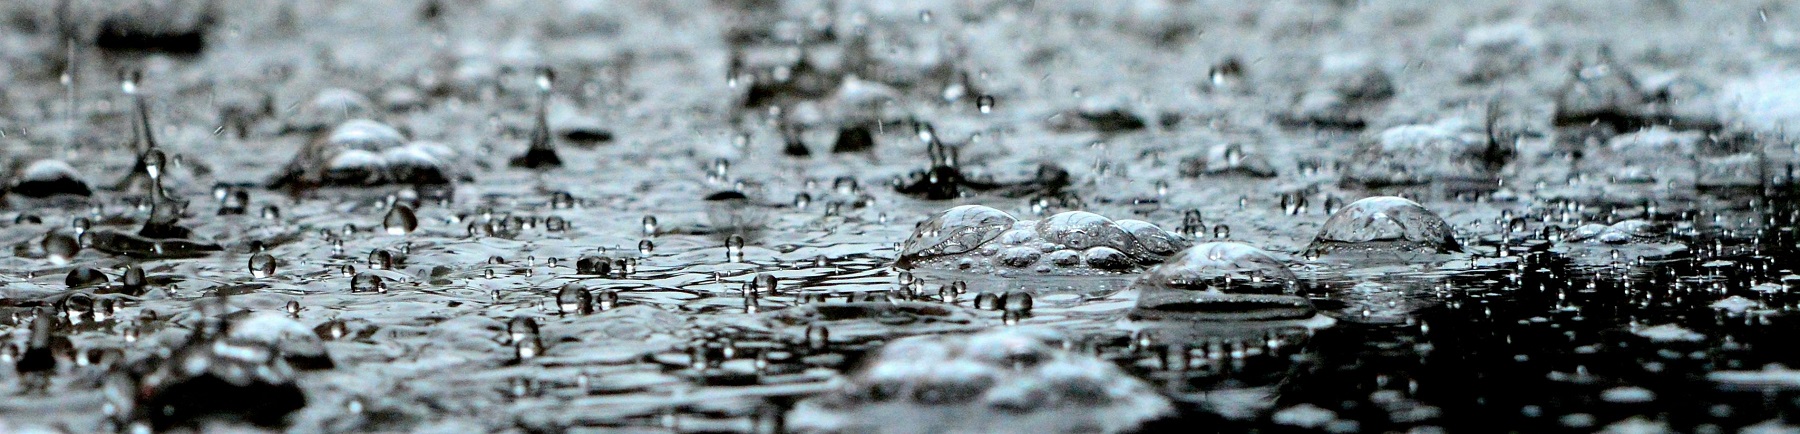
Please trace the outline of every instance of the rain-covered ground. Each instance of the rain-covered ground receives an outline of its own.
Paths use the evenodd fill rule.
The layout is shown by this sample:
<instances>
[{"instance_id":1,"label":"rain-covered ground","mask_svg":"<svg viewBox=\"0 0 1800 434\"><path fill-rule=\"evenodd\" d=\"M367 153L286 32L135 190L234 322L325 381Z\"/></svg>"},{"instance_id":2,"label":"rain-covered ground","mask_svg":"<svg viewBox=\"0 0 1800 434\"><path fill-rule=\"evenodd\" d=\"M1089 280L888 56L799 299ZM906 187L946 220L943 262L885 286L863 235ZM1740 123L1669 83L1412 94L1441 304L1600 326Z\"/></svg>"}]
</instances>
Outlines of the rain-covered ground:
<instances>
[{"instance_id":1,"label":"rain-covered ground","mask_svg":"<svg viewBox=\"0 0 1800 434\"><path fill-rule=\"evenodd\" d=\"M1800 432L1800 354L1790 350L1800 296L1796 142L1783 133L1800 125L1800 7L1780 1L1405 2L1389 1L1051 1L13 0L0 4L0 140L6 179L0 238L13 249L0 265L0 432L1193 432L1554 432Z\"/></svg>"}]
</instances>

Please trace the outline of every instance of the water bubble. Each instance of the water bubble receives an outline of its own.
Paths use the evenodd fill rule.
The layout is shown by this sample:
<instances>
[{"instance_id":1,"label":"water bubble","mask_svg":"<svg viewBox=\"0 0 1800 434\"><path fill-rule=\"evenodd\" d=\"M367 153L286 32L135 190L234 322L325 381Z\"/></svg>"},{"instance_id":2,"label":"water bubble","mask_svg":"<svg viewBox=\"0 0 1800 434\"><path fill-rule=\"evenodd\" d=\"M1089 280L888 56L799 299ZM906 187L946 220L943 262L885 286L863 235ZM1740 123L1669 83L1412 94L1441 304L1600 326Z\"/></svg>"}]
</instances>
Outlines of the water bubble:
<instances>
[{"instance_id":1,"label":"water bubble","mask_svg":"<svg viewBox=\"0 0 1800 434\"><path fill-rule=\"evenodd\" d=\"M598 310L603 311L611 310L619 306L618 296L617 292L610 290L601 290L595 297L596 301L595 305Z\"/></svg>"},{"instance_id":2,"label":"water bubble","mask_svg":"<svg viewBox=\"0 0 1800 434\"><path fill-rule=\"evenodd\" d=\"M744 248L745 240L740 234L732 234L726 240L725 245L728 262L736 263L743 262L744 258Z\"/></svg>"},{"instance_id":3,"label":"water bubble","mask_svg":"<svg viewBox=\"0 0 1800 434\"><path fill-rule=\"evenodd\" d=\"M920 258L932 256L959 254L973 250L989 241L999 237L1001 233L1012 226L1017 220L1005 212L979 205L962 205L945 210L919 227L903 244L901 255L903 264L909 258Z\"/></svg>"},{"instance_id":4,"label":"water bubble","mask_svg":"<svg viewBox=\"0 0 1800 434\"><path fill-rule=\"evenodd\" d=\"M914 336L895 340L868 356L861 369L846 378L843 386L800 402L789 415L790 428L800 432L874 432L896 422L931 414L933 428L951 432L1058 432L1080 425L1076 431L1130 432L1143 423L1173 412L1173 406L1153 387L1104 360L1059 349L1052 343L1060 337L1032 329L1005 329L969 335ZM943 416L973 414L979 409L978 417Z\"/></svg>"},{"instance_id":5,"label":"water bubble","mask_svg":"<svg viewBox=\"0 0 1800 434\"><path fill-rule=\"evenodd\" d=\"M638 248L640 256L647 257L651 256L654 252L655 248L655 244L650 240L641 240L638 245Z\"/></svg>"},{"instance_id":6,"label":"water bubble","mask_svg":"<svg viewBox=\"0 0 1800 434\"><path fill-rule=\"evenodd\" d=\"M389 270L393 269L398 261L394 252L387 249L383 248L371 251L366 262L369 269L374 270Z\"/></svg>"},{"instance_id":7,"label":"water bubble","mask_svg":"<svg viewBox=\"0 0 1800 434\"><path fill-rule=\"evenodd\" d=\"M248 267L253 278L267 278L275 275L276 265L276 260L273 255L266 252L259 252L252 255L248 262Z\"/></svg>"},{"instance_id":8,"label":"water bubble","mask_svg":"<svg viewBox=\"0 0 1800 434\"><path fill-rule=\"evenodd\" d=\"M776 276L765 273L758 273L752 278L751 287L755 289L759 294L773 295L777 293L778 282Z\"/></svg>"},{"instance_id":9,"label":"water bubble","mask_svg":"<svg viewBox=\"0 0 1800 434\"><path fill-rule=\"evenodd\" d=\"M1000 303L1001 309L1008 314L1021 315L1029 314L1033 305L1033 296L1028 292L1008 292L1002 296Z\"/></svg>"},{"instance_id":10,"label":"water bubble","mask_svg":"<svg viewBox=\"0 0 1800 434\"><path fill-rule=\"evenodd\" d=\"M829 347L830 343L830 332L825 326L815 324L807 327L804 332L804 339L807 348L816 351L822 351Z\"/></svg>"},{"instance_id":11,"label":"water bubble","mask_svg":"<svg viewBox=\"0 0 1800 434\"><path fill-rule=\"evenodd\" d=\"M527 316L517 316L508 321L507 328L508 343L518 343L539 335L539 326L537 322L534 318Z\"/></svg>"},{"instance_id":12,"label":"water bubble","mask_svg":"<svg viewBox=\"0 0 1800 434\"><path fill-rule=\"evenodd\" d=\"M386 232L391 235L405 235L410 233L417 229L419 223L416 215L414 211L411 207L404 204L395 204L384 217L383 222L383 226Z\"/></svg>"},{"instance_id":13,"label":"water bubble","mask_svg":"<svg viewBox=\"0 0 1800 434\"><path fill-rule=\"evenodd\" d=\"M613 272L612 264L607 258L595 256L583 256L577 260L576 267L577 274L603 276L610 276Z\"/></svg>"},{"instance_id":14,"label":"water bubble","mask_svg":"<svg viewBox=\"0 0 1800 434\"><path fill-rule=\"evenodd\" d=\"M1296 296L1298 277L1281 261L1262 249L1236 242L1213 242L1196 245L1176 255L1167 262L1148 271L1132 285L1140 291L1137 308L1132 311L1132 317L1151 319L1239 320L1290 319L1309 317L1315 312L1306 298Z\"/></svg>"},{"instance_id":15,"label":"water bubble","mask_svg":"<svg viewBox=\"0 0 1800 434\"><path fill-rule=\"evenodd\" d=\"M976 295L973 304L973 308L981 310L996 310L1000 309L1002 305L1001 300L1001 295L997 293L985 292Z\"/></svg>"},{"instance_id":16,"label":"water bubble","mask_svg":"<svg viewBox=\"0 0 1800 434\"><path fill-rule=\"evenodd\" d=\"M844 153L867 152L873 151L876 145L874 136L868 127L861 125L847 125L839 129L837 137L832 146L832 153Z\"/></svg>"},{"instance_id":17,"label":"water bubble","mask_svg":"<svg viewBox=\"0 0 1800 434\"><path fill-rule=\"evenodd\" d=\"M592 294L581 283L571 282L561 287L556 294L556 300L560 312L566 315L586 315L593 312Z\"/></svg>"},{"instance_id":18,"label":"water bubble","mask_svg":"<svg viewBox=\"0 0 1800 434\"><path fill-rule=\"evenodd\" d=\"M101 285L106 283L110 280L105 274L91 267L76 267L67 274L64 281L67 286L71 288L80 288Z\"/></svg>"},{"instance_id":19,"label":"water bubble","mask_svg":"<svg viewBox=\"0 0 1800 434\"><path fill-rule=\"evenodd\" d=\"M62 195L84 197L92 195L92 189L81 178L74 168L62 160L46 159L32 162L14 176L6 193L33 198L45 198Z\"/></svg>"},{"instance_id":20,"label":"water bubble","mask_svg":"<svg viewBox=\"0 0 1800 434\"><path fill-rule=\"evenodd\" d=\"M81 251L81 245L75 237L56 232L46 233L40 241L40 245L50 262L57 265L66 265Z\"/></svg>"},{"instance_id":21,"label":"water bubble","mask_svg":"<svg viewBox=\"0 0 1800 434\"><path fill-rule=\"evenodd\" d=\"M559 190L551 194L550 205L552 209L571 209L578 203L571 193Z\"/></svg>"},{"instance_id":22,"label":"water bubble","mask_svg":"<svg viewBox=\"0 0 1800 434\"><path fill-rule=\"evenodd\" d=\"M1380 196L1355 201L1332 215L1324 224L1307 250L1312 253L1325 254L1355 249L1367 251L1423 251L1441 253L1461 252L1461 248L1448 224L1442 218L1415 202L1398 197Z\"/></svg>"},{"instance_id":23,"label":"water bubble","mask_svg":"<svg viewBox=\"0 0 1800 434\"><path fill-rule=\"evenodd\" d=\"M369 272L365 272L355 274L351 281L350 290L353 293L386 293L388 288L385 278Z\"/></svg>"}]
</instances>

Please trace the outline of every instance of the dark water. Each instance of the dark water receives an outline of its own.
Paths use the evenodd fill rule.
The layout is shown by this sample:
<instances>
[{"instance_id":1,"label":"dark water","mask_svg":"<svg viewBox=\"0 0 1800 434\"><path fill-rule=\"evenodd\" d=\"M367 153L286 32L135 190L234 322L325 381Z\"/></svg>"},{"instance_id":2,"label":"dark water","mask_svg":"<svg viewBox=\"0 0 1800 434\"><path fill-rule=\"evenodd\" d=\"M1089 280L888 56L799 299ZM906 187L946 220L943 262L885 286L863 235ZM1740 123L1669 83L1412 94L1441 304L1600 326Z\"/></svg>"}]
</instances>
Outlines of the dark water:
<instances>
[{"instance_id":1,"label":"dark water","mask_svg":"<svg viewBox=\"0 0 1800 434\"><path fill-rule=\"evenodd\" d=\"M1794 432L1800 361L1789 350L1800 202L1794 199L1795 144L1783 133L1800 119L1798 10L1780 3L1532 2L1466 6L1344 1L930 2L690 1L683 2L22 0L0 6L0 144L8 170L0 237L13 251L0 261L0 432L1438 432Z\"/></svg>"}]
</instances>

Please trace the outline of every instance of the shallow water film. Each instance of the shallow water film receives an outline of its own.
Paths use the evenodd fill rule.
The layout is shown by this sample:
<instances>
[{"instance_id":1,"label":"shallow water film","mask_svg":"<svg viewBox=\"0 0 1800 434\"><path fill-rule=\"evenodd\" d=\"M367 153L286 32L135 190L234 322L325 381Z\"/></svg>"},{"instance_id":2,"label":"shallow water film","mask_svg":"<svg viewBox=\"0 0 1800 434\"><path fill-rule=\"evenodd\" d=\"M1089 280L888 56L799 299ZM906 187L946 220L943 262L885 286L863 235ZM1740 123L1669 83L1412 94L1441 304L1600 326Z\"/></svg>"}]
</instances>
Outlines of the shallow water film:
<instances>
[{"instance_id":1,"label":"shallow water film","mask_svg":"<svg viewBox=\"0 0 1800 434\"><path fill-rule=\"evenodd\" d=\"M1461 4L1383 1L677 0L7 0L0 14L0 243L0 432L420 432L1075 433L1102 432L1800 432L1800 321L1800 178L1800 30L1800 8L1788 1L1526 1Z\"/></svg>"}]
</instances>

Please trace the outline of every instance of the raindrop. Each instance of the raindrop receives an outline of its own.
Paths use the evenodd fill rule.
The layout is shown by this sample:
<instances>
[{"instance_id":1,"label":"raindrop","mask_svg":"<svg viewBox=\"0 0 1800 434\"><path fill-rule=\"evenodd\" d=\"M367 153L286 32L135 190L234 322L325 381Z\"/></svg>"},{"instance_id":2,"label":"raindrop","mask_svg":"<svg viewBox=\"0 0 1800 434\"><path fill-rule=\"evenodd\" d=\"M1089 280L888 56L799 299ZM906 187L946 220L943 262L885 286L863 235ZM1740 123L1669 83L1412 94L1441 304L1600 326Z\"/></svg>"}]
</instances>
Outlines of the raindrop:
<instances>
[{"instance_id":1,"label":"raindrop","mask_svg":"<svg viewBox=\"0 0 1800 434\"><path fill-rule=\"evenodd\" d=\"M367 265L370 270L390 270L394 268L396 261L396 255L390 250L384 248L372 250L367 259Z\"/></svg>"},{"instance_id":2,"label":"raindrop","mask_svg":"<svg viewBox=\"0 0 1800 434\"><path fill-rule=\"evenodd\" d=\"M70 262L81 250L81 246L75 237L60 233L52 232L46 234L40 242L40 245L50 262L57 265L64 265Z\"/></svg>"},{"instance_id":3,"label":"raindrop","mask_svg":"<svg viewBox=\"0 0 1800 434\"><path fill-rule=\"evenodd\" d=\"M599 311L605 311L610 310L618 306L618 296L617 292L610 290L601 290L596 296L596 305Z\"/></svg>"},{"instance_id":4,"label":"raindrop","mask_svg":"<svg viewBox=\"0 0 1800 434\"><path fill-rule=\"evenodd\" d=\"M607 258L595 256L583 256L577 260L576 267L577 274L585 275L608 276L612 275L613 271L612 263Z\"/></svg>"},{"instance_id":5,"label":"raindrop","mask_svg":"<svg viewBox=\"0 0 1800 434\"><path fill-rule=\"evenodd\" d=\"M252 277L259 278L267 278L275 275L276 265L276 260L272 255L266 252L259 252L252 255L247 263Z\"/></svg>"},{"instance_id":6,"label":"raindrop","mask_svg":"<svg viewBox=\"0 0 1800 434\"><path fill-rule=\"evenodd\" d=\"M829 331L825 326L815 324L808 326L805 330L805 342L808 348L815 351L822 351L830 346Z\"/></svg>"},{"instance_id":7,"label":"raindrop","mask_svg":"<svg viewBox=\"0 0 1800 434\"><path fill-rule=\"evenodd\" d=\"M65 278L65 284L72 289L93 286L102 285L108 282L109 278L101 272L91 267L76 267L70 271Z\"/></svg>"},{"instance_id":8,"label":"raindrop","mask_svg":"<svg viewBox=\"0 0 1800 434\"><path fill-rule=\"evenodd\" d=\"M744 249L745 241L744 237L738 234L732 234L726 239L725 244L728 262L735 263L743 262L744 258Z\"/></svg>"},{"instance_id":9,"label":"raindrop","mask_svg":"<svg viewBox=\"0 0 1800 434\"><path fill-rule=\"evenodd\" d=\"M586 315L593 312L592 294L578 282L571 282L561 287L558 291L556 297L558 307L560 312L566 315Z\"/></svg>"},{"instance_id":10,"label":"raindrop","mask_svg":"<svg viewBox=\"0 0 1800 434\"><path fill-rule=\"evenodd\" d=\"M753 288L761 294L772 295L777 293L777 287L778 283L776 277L770 274L764 273L757 273L752 280Z\"/></svg>"},{"instance_id":11,"label":"raindrop","mask_svg":"<svg viewBox=\"0 0 1800 434\"><path fill-rule=\"evenodd\" d=\"M355 274L351 282L351 292L356 293L387 293L387 284L382 276L367 272Z\"/></svg>"},{"instance_id":12,"label":"raindrop","mask_svg":"<svg viewBox=\"0 0 1800 434\"><path fill-rule=\"evenodd\" d=\"M383 226L386 232L391 235L405 235L410 233L417 229L418 225L418 219L414 211L410 206L403 204L395 204L386 215L383 220Z\"/></svg>"}]
</instances>

